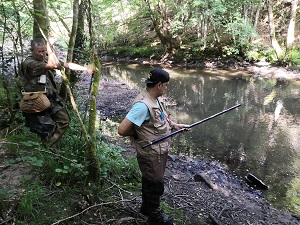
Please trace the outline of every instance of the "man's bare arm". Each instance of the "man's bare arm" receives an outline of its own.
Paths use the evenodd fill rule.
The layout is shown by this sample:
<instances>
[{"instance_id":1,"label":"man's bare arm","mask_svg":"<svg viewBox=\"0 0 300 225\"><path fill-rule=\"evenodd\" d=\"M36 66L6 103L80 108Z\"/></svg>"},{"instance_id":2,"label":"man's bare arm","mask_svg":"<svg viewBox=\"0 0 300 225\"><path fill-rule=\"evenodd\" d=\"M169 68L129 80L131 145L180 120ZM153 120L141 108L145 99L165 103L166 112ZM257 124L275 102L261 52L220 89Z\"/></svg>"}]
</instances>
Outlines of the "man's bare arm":
<instances>
[{"instance_id":1,"label":"man's bare arm","mask_svg":"<svg viewBox=\"0 0 300 225\"><path fill-rule=\"evenodd\" d=\"M50 69L54 69L59 67L60 65L58 58L57 58L54 44L56 40L57 39L53 36L49 36L48 40L47 41L47 47L48 59L47 63L46 68Z\"/></svg>"},{"instance_id":2,"label":"man's bare arm","mask_svg":"<svg viewBox=\"0 0 300 225\"><path fill-rule=\"evenodd\" d=\"M64 67L67 68L71 69L72 70L86 71L91 74L93 71L91 68L88 68L74 63L70 63L70 62L68 63L64 63Z\"/></svg>"},{"instance_id":3,"label":"man's bare arm","mask_svg":"<svg viewBox=\"0 0 300 225\"><path fill-rule=\"evenodd\" d=\"M47 43L48 62L47 63L46 68L49 69L55 69L60 67L58 66L64 66L62 67L68 68L72 70L86 71L91 74L93 71L93 69L92 68L88 68L71 62L67 63L66 62L62 65L60 65L60 63L57 57L54 43L55 45L56 38L53 36L49 36Z\"/></svg>"},{"instance_id":4,"label":"man's bare arm","mask_svg":"<svg viewBox=\"0 0 300 225\"><path fill-rule=\"evenodd\" d=\"M120 123L120 125L118 127L118 134L122 136L134 136L135 134L134 125L131 121L126 118Z\"/></svg>"}]
</instances>

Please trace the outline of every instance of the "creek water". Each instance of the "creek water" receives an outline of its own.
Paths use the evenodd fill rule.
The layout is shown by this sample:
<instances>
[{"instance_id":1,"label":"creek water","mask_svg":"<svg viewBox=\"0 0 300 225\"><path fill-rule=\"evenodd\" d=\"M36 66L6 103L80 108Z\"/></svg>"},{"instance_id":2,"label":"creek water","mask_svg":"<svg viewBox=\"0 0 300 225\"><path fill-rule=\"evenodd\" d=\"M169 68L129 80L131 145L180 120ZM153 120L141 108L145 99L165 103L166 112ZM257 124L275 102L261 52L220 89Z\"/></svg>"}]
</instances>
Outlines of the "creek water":
<instances>
[{"instance_id":1,"label":"creek water","mask_svg":"<svg viewBox=\"0 0 300 225\"><path fill-rule=\"evenodd\" d=\"M263 191L271 204L280 209L285 210L291 213L300 214L300 129L300 106L299 102L300 86L299 82L280 81L271 79L256 78L241 71L219 70L194 70L167 68L166 70L170 73L171 79L165 96L170 104L168 108L171 119L180 123L192 124L240 103L241 106L224 114L192 128L188 133L173 136L173 154L181 154L206 158L212 158L221 162L238 177L242 179L249 173L253 174L269 186L269 190ZM121 64L103 66L104 74L126 82L130 87L143 89L145 85L141 83L141 78L146 77L151 68L147 65Z\"/></svg>"}]
</instances>

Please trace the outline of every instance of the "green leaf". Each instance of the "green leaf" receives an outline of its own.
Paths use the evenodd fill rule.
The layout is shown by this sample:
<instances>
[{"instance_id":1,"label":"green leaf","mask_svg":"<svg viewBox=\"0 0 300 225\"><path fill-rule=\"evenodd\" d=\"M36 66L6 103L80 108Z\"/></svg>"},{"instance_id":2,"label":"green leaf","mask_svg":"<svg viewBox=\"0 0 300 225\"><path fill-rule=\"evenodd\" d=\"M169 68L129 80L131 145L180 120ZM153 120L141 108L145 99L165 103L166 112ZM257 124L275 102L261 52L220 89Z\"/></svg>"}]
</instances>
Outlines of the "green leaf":
<instances>
[{"instance_id":1,"label":"green leaf","mask_svg":"<svg viewBox=\"0 0 300 225\"><path fill-rule=\"evenodd\" d=\"M61 173L62 171L62 169L58 168L54 170L56 171L54 172Z\"/></svg>"},{"instance_id":2,"label":"green leaf","mask_svg":"<svg viewBox=\"0 0 300 225\"><path fill-rule=\"evenodd\" d=\"M68 166L64 166L64 169L67 170L70 168Z\"/></svg>"}]
</instances>

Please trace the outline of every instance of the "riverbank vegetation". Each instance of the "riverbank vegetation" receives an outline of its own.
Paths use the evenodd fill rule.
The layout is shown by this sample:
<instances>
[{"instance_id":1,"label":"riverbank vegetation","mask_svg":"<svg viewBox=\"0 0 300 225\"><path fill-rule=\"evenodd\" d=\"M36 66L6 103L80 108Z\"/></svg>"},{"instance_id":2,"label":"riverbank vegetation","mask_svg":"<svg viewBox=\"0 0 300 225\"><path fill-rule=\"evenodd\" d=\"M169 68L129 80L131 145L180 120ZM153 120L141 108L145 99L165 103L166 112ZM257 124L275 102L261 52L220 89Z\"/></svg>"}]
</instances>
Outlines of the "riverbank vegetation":
<instances>
[{"instance_id":1,"label":"riverbank vegetation","mask_svg":"<svg viewBox=\"0 0 300 225\"><path fill-rule=\"evenodd\" d=\"M104 123L97 120L95 107L98 87L93 85L89 104L88 121L82 123L84 112L76 113L76 104L68 105L73 119L69 130L60 143L54 148L45 149L40 145L36 136L29 133L23 126L23 118L18 106L21 86L18 81L19 66L28 53L30 39L38 37L45 38L51 34L57 37L57 50L58 58L83 64L88 64L95 70L94 81L100 81L101 66L97 56L104 56L154 59L170 66L176 63L186 65L208 59L230 58L246 62L264 61L284 66L300 67L298 0L286 1L257 0L247 1L205 1L201 0L179 1L154 1L150 0L136 1L116 1L112 0L100 1L87 0L77 1L32 0L34 1L1 1L0 6L1 67L0 72L1 83L0 88L1 171L2 186L0 188L1 201L0 206L2 224L42 224L56 224L63 223L68 224L95 223L96 217L98 224L122 224L146 220L136 212L132 213L138 217L125 217L132 214L129 210L122 215L126 201L138 205L140 200L134 196L140 192L140 174L135 160L121 153L125 150L107 139L109 131L115 129L116 124L109 124L109 120ZM75 83L78 75L65 71L64 82L60 93L68 102L73 92L76 96ZM178 224L191 224L182 210L174 210L167 203L164 208L174 215Z\"/></svg>"},{"instance_id":2,"label":"riverbank vegetation","mask_svg":"<svg viewBox=\"0 0 300 225\"><path fill-rule=\"evenodd\" d=\"M120 206L133 197L127 193L139 191L140 186L139 181L140 175L136 161L131 157L125 157L121 154L125 149L106 141L99 135L96 142L97 150L97 157L101 166L99 171L101 175L99 182L91 182L88 175L88 158L85 152L86 144L81 136L78 122L73 120L67 134L62 139L54 148L45 148L41 145L37 136L29 132L18 123L12 123L9 128L1 132L1 183L0 193L1 199L0 203L1 215L0 220L2 224L57 224L64 218L68 224L82 224L76 217L78 212L86 210L83 221L88 222L93 207L95 208L100 217L96 220L101 224L105 224L109 220L114 221L114 217L117 217L118 212L112 212L115 207L122 207ZM4 132L9 130L10 134Z\"/></svg>"}]
</instances>

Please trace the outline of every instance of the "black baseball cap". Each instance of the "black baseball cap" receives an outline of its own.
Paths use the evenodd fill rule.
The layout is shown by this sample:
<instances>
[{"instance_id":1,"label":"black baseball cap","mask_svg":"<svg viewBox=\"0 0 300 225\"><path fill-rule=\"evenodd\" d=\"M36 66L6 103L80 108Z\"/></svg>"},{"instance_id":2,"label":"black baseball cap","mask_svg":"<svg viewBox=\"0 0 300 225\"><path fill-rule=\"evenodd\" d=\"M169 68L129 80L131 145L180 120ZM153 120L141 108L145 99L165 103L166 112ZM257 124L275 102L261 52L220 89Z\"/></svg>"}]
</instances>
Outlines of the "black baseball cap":
<instances>
[{"instance_id":1,"label":"black baseball cap","mask_svg":"<svg viewBox=\"0 0 300 225\"><path fill-rule=\"evenodd\" d=\"M164 70L160 68L155 68L151 70L147 78L142 81L145 83L160 83L158 82L164 83L169 81L170 79L169 73Z\"/></svg>"}]
</instances>

